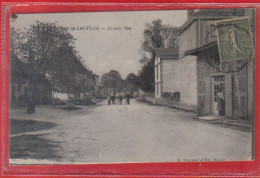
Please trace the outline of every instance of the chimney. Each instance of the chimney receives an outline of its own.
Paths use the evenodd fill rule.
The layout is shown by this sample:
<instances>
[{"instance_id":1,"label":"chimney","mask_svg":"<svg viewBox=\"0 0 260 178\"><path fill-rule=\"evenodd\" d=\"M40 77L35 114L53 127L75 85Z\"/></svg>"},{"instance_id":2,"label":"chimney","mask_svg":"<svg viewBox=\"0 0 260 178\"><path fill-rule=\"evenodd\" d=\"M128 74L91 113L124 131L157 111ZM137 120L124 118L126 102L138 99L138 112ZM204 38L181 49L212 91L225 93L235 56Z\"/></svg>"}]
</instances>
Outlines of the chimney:
<instances>
[{"instance_id":1,"label":"chimney","mask_svg":"<svg viewBox=\"0 0 260 178\"><path fill-rule=\"evenodd\" d=\"M193 15L195 11L196 10L188 10L187 13L187 20L189 20Z\"/></svg>"}]
</instances>

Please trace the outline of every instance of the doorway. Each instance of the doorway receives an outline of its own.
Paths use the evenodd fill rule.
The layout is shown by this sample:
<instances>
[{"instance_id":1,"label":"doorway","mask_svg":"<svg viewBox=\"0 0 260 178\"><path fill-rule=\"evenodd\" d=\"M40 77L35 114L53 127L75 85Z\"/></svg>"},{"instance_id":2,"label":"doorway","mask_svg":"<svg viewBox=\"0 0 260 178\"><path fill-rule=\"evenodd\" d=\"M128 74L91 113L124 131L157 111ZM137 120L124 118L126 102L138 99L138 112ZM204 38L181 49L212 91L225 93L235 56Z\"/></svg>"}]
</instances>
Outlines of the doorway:
<instances>
[{"instance_id":1,"label":"doorway","mask_svg":"<svg viewBox=\"0 0 260 178\"><path fill-rule=\"evenodd\" d=\"M218 107L219 95L220 95L225 102L225 76L223 75L219 75L217 76L213 76L212 79L213 83L212 81L212 109L211 107L212 114L216 115L220 115L219 114L220 107L221 107L224 111L225 108L225 104L224 103L220 106L219 105ZM222 92L222 94L218 94L221 92Z\"/></svg>"}]
</instances>

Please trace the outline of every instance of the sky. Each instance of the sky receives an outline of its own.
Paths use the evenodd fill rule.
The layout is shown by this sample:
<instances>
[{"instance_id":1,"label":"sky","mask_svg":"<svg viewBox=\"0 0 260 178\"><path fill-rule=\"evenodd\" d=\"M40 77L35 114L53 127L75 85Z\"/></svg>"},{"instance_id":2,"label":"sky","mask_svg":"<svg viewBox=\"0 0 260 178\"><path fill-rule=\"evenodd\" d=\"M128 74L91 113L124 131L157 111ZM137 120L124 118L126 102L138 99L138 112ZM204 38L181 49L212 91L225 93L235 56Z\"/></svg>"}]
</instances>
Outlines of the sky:
<instances>
[{"instance_id":1,"label":"sky","mask_svg":"<svg viewBox=\"0 0 260 178\"><path fill-rule=\"evenodd\" d=\"M95 12L73 13L23 14L17 14L18 18L11 20L11 27L22 29L29 26L37 21L48 22L57 22L58 25L68 27L69 31L76 39L75 45L77 50L84 61L84 64L97 75L101 76L111 70L118 70L124 80L129 73L135 73L136 75L141 68L139 61L141 58L139 51L142 42L145 23L150 23L154 20L161 19L163 24L168 24L179 27L186 21L186 10L167 10L165 11L133 11L111 12Z\"/></svg>"}]
</instances>

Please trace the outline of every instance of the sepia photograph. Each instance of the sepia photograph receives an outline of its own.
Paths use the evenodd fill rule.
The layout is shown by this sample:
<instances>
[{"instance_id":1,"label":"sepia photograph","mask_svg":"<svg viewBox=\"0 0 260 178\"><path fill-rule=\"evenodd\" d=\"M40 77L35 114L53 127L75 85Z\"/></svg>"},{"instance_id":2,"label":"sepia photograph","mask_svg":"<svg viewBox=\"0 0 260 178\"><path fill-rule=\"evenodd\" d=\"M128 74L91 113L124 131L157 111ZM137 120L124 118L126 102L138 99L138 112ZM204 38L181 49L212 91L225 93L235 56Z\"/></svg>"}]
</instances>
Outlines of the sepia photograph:
<instances>
[{"instance_id":1,"label":"sepia photograph","mask_svg":"<svg viewBox=\"0 0 260 178\"><path fill-rule=\"evenodd\" d=\"M143 163L249 161L254 160L255 92L255 8L220 9L205 9L95 12L10 14L10 35L9 128L9 164L14 165L98 164L103 163Z\"/></svg>"}]
</instances>

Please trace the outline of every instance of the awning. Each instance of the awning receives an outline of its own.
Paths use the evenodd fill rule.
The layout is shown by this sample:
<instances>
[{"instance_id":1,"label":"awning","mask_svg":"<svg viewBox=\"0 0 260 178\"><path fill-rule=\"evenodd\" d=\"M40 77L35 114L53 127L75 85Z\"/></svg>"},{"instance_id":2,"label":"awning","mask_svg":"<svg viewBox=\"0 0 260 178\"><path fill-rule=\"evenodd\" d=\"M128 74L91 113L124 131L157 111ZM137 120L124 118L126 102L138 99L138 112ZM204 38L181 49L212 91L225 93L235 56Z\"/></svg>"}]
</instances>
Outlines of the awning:
<instances>
[{"instance_id":1,"label":"awning","mask_svg":"<svg viewBox=\"0 0 260 178\"><path fill-rule=\"evenodd\" d=\"M210 42L201 46L200 47L189 50L184 53L185 56L190 55L197 55L198 52L201 51L214 47L217 45L217 41L214 41Z\"/></svg>"}]
</instances>

